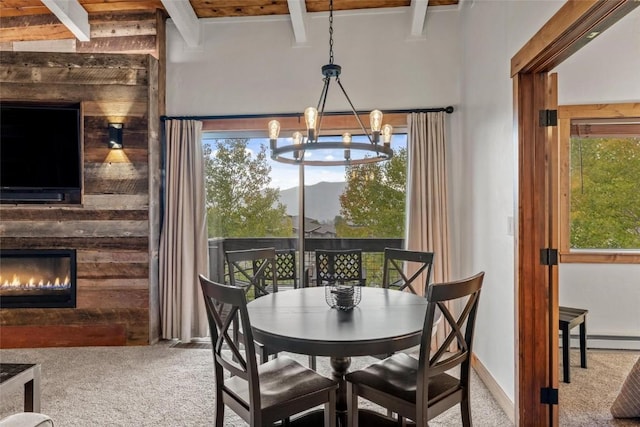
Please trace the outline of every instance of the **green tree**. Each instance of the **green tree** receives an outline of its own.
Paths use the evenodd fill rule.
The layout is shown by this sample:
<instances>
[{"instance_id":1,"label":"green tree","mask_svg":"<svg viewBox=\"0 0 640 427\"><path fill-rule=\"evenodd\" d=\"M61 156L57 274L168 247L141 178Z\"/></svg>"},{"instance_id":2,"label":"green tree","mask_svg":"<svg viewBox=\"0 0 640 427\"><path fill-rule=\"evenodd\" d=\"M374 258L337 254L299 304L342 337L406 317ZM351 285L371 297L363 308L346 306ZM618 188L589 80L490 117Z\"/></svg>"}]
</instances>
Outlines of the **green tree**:
<instances>
[{"instance_id":1,"label":"green tree","mask_svg":"<svg viewBox=\"0 0 640 427\"><path fill-rule=\"evenodd\" d=\"M278 200L280 190L269 187L271 169L267 162L266 146L262 145L259 152L252 155L248 148L248 139L216 139L212 145L205 144L204 148L206 175L206 199L208 231L210 237L290 237L293 232L291 220L286 216L285 207Z\"/></svg>"},{"instance_id":2,"label":"green tree","mask_svg":"<svg viewBox=\"0 0 640 427\"><path fill-rule=\"evenodd\" d=\"M350 166L346 168L346 183L344 191L340 197L342 221L335 225L339 237L382 237L399 238L404 237L405 223L405 202L406 186L407 152L403 147L396 152L391 160L384 162Z\"/></svg>"},{"instance_id":3,"label":"green tree","mask_svg":"<svg viewBox=\"0 0 640 427\"><path fill-rule=\"evenodd\" d=\"M570 227L571 247L576 248L611 249L640 249L640 138L631 138L573 138L571 144L571 205L570 209L571 223Z\"/></svg>"}]
</instances>

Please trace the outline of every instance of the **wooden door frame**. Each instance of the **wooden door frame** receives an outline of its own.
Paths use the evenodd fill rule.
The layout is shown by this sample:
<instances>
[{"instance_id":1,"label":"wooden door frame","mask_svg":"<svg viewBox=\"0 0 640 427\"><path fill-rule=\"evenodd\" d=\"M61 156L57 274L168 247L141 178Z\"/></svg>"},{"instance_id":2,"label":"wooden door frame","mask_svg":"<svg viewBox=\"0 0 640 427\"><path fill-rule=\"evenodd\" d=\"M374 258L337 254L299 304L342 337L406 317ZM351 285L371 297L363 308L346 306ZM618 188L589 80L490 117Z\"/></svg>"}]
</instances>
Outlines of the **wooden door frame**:
<instances>
[{"instance_id":1,"label":"wooden door frame","mask_svg":"<svg viewBox=\"0 0 640 427\"><path fill-rule=\"evenodd\" d=\"M543 248L558 248L559 227L557 139L557 127L540 127L538 111L557 108L557 80L555 75L549 76L549 72L589 42L593 33L602 32L640 5L640 0L568 0L518 52L511 58L511 74L514 92L514 128L517 132L518 172L517 202L518 206L518 227L516 249L515 317L517 334L515 338L516 398L516 424L520 426L539 425L558 425L557 405L541 403L541 389L558 389L558 328L558 266L542 265L540 257Z\"/></svg>"}]
</instances>

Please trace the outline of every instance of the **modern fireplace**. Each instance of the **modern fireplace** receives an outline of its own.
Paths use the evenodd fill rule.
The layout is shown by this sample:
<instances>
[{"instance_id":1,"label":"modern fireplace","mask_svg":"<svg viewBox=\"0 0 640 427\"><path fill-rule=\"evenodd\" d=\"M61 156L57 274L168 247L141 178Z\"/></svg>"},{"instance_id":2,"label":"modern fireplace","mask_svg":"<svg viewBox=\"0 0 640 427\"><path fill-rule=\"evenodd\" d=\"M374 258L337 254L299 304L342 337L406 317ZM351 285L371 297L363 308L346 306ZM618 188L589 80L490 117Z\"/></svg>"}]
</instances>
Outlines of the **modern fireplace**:
<instances>
[{"instance_id":1,"label":"modern fireplace","mask_svg":"<svg viewBox=\"0 0 640 427\"><path fill-rule=\"evenodd\" d=\"M11 250L0 249L0 308L68 308L76 306L76 250Z\"/></svg>"}]
</instances>

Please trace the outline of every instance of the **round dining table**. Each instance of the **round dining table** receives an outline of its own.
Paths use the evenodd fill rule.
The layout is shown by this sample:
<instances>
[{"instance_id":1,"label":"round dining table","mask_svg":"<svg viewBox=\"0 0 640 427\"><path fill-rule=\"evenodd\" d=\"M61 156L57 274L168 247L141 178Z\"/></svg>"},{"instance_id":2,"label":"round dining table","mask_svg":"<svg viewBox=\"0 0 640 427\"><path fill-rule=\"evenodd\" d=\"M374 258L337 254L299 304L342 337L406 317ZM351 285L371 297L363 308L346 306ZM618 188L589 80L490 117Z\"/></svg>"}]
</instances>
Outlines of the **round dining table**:
<instances>
[{"instance_id":1,"label":"round dining table","mask_svg":"<svg viewBox=\"0 0 640 427\"><path fill-rule=\"evenodd\" d=\"M247 306L255 340L274 350L308 355L329 357L333 376L339 383L336 406L340 424L344 425L347 414L346 386L344 376L348 370L353 356L390 354L420 344L427 305L426 298L411 293L388 289L368 287L361 287L361 301L356 307L347 311L332 308L326 303L324 287L308 287L269 294L251 301Z\"/></svg>"}]
</instances>

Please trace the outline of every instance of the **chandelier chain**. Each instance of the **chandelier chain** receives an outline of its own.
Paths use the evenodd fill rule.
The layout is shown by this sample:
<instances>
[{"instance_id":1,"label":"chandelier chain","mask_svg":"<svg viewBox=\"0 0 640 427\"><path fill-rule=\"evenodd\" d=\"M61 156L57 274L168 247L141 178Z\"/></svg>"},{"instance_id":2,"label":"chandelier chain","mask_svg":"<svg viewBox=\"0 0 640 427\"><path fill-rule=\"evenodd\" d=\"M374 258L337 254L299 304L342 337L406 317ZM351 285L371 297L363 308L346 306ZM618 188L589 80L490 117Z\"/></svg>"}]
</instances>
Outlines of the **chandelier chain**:
<instances>
[{"instance_id":1,"label":"chandelier chain","mask_svg":"<svg viewBox=\"0 0 640 427\"><path fill-rule=\"evenodd\" d=\"M329 3L329 56L330 64L333 64L334 62L333 43L334 45L333 36L333 0L330 0Z\"/></svg>"}]
</instances>

